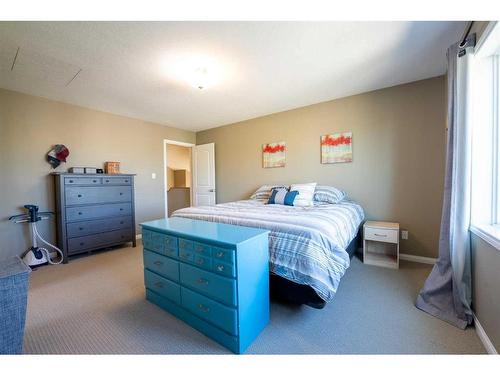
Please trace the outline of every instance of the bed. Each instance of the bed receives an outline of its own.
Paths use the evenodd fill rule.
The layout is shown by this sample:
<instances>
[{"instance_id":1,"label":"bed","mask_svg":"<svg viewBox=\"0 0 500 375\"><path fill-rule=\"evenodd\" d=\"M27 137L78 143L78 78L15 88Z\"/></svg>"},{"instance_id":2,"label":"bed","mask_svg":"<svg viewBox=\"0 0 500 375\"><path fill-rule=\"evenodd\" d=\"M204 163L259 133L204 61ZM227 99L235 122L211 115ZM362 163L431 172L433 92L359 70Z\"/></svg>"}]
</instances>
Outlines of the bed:
<instances>
[{"instance_id":1,"label":"bed","mask_svg":"<svg viewBox=\"0 0 500 375\"><path fill-rule=\"evenodd\" d=\"M337 204L317 203L310 207L299 207L274 204L266 204L267 200L251 199L208 206L189 207L175 211L172 216L261 228L270 230L269 241L271 281L271 293L279 298L298 303L304 303L317 308L323 307L325 303L332 300L338 288L340 281L350 264L350 254L355 250L358 232L364 217L364 212L360 205L346 198Z\"/></svg>"}]
</instances>

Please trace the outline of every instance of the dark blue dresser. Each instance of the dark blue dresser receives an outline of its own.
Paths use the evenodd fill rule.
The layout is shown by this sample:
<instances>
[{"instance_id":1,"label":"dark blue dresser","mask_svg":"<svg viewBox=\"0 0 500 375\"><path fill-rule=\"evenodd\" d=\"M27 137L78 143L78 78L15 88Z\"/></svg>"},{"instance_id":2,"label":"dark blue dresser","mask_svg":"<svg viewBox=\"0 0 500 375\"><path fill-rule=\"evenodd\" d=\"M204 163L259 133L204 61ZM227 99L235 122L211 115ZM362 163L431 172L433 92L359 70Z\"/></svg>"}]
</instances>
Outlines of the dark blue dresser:
<instances>
[{"instance_id":1,"label":"dark blue dresser","mask_svg":"<svg viewBox=\"0 0 500 375\"><path fill-rule=\"evenodd\" d=\"M90 174L54 173L57 222L57 239L58 247L64 252L64 263L68 261L69 256L130 242L136 246L135 229L134 192L134 175L128 174Z\"/></svg>"},{"instance_id":2,"label":"dark blue dresser","mask_svg":"<svg viewBox=\"0 0 500 375\"><path fill-rule=\"evenodd\" d=\"M234 352L242 354L269 322L269 274L268 231L259 229L176 217L142 223L142 237L144 248L144 275L146 291L146 298Z\"/></svg>"}]
</instances>

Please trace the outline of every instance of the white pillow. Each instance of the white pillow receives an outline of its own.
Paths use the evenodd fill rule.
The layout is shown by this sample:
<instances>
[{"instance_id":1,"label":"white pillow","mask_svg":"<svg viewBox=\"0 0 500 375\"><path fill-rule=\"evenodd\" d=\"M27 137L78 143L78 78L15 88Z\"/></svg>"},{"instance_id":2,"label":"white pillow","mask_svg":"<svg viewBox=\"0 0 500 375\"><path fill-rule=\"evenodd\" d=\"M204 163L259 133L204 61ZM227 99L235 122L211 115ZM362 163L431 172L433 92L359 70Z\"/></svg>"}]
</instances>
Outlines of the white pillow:
<instances>
[{"instance_id":1,"label":"white pillow","mask_svg":"<svg viewBox=\"0 0 500 375\"><path fill-rule=\"evenodd\" d=\"M299 193L296 198L293 204L295 206L300 206L305 207L314 205L313 198L315 190L317 183L307 183L303 184L291 184L289 191L298 191Z\"/></svg>"}]
</instances>

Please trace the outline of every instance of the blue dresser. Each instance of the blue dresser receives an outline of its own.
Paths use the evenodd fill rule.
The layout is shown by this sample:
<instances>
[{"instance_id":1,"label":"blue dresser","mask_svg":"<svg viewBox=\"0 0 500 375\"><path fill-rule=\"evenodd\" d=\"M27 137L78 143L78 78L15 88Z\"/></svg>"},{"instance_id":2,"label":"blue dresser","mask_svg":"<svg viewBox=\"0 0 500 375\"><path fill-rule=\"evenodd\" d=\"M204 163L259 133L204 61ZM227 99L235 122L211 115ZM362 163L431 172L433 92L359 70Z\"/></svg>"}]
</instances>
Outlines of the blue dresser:
<instances>
[{"instance_id":1,"label":"blue dresser","mask_svg":"<svg viewBox=\"0 0 500 375\"><path fill-rule=\"evenodd\" d=\"M242 354L269 322L269 274L268 231L259 229L176 217L142 223L142 237L144 248L144 275L146 291L146 298L234 352Z\"/></svg>"}]
</instances>

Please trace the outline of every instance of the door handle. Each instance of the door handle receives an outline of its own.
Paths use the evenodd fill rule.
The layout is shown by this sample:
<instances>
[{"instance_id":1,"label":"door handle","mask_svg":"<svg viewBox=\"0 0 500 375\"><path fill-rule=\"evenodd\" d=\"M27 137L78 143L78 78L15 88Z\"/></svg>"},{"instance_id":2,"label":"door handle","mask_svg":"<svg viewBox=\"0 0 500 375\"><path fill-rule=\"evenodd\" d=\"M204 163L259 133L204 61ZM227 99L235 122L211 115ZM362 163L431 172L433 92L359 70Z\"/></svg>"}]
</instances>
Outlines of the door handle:
<instances>
[{"instance_id":1,"label":"door handle","mask_svg":"<svg viewBox=\"0 0 500 375\"><path fill-rule=\"evenodd\" d=\"M209 192L215 192L215 189L210 189Z\"/></svg>"}]
</instances>

